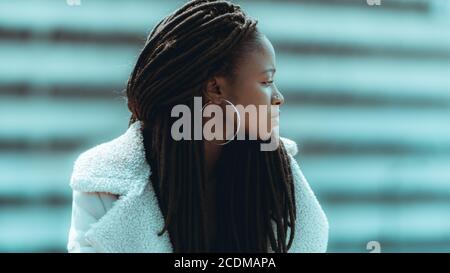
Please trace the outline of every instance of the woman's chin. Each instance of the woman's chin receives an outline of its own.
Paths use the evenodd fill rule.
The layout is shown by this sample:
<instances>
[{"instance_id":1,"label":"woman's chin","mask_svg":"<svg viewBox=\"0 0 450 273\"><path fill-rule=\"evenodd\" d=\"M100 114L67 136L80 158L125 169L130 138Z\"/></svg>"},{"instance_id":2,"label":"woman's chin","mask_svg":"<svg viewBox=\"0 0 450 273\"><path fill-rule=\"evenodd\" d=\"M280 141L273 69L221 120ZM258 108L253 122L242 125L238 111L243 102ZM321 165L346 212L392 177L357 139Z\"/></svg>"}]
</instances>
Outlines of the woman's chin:
<instances>
[{"instance_id":1,"label":"woman's chin","mask_svg":"<svg viewBox=\"0 0 450 273\"><path fill-rule=\"evenodd\" d=\"M276 126L271 128L270 132L266 132L258 134L258 139L263 140L261 141L266 141L270 139L272 137L278 137L279 135L279 130L278 126Z\"/></svg>"}]
</instances>

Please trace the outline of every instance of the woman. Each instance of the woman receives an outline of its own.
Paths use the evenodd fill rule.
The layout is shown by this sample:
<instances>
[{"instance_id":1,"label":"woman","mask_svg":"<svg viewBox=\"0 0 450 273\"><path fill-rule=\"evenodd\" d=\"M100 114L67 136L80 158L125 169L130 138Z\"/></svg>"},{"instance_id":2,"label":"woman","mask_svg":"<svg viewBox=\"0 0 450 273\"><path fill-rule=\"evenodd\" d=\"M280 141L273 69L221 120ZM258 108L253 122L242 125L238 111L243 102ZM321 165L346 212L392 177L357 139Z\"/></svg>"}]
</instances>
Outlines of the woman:
<instances>
[{"instance_id":1,"label":"woman","mask_svg":"<svg viewBox=\"0 0 450 273\"><path fill-rule=\"evenodd\" d=\"M72 220L67 248L71 252L326 252L328 236L328 221L294 158L297 152L296 143L283 137L275 150L261 151L261 144L267 143L268 137L276 138L277 109L285 100L274 84L275 54L272 44L257 28L257 21L247 17L240 7L227 1L193 0L162 20L151 32L132 72L126 89L128 106L132 114L128 129L121 136L92 148L81 154L75 162L70 184L73 190ZM202 106L212 105L224 110L227 105L248 107L253 106L270 110L247 119L238 111L231 116L233 134L256 135L256 139L248 140L211 138L176 140L173 136L173 126L177 122L173 115L173 108L178 105L184 105L195 112L195 97L202 97ZM260 133L260 126L268 119L269 134ZM203 116L202 127L212 118ZM230 123L230 115L224 115L225 124ZM225 137L226 129L218 126Z\"/></svg>"}]
</instances>

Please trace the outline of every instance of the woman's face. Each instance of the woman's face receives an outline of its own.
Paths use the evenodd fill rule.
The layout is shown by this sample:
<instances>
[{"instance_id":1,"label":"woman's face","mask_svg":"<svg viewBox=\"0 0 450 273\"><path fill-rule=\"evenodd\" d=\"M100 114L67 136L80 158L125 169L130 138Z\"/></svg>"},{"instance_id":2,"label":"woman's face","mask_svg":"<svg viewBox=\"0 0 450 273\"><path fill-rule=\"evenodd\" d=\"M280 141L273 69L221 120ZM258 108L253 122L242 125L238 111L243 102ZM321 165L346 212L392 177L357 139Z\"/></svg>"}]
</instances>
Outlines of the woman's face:
<instances>
[{"instance_id":1,"label":"woman's face","mask_svg":"<svg viewBox=\"0 0 450 273\"><path fill-rule=\"evenodd\" d=\"M220 88L222 98L231 102L236 106L240 105L245 108L248 106L255 106L257 110L257 115L248 115L244 119L244 113L240 112L241 122L241 128L248 135L250 134L258 138L265 139L269 137L272 130L278 125L279 115L278 107L270 107L273 106L279 106L284 103L284 98L278 90L274 81L276 69L275 51L271 43L266 36L260 35L257 48L256 48L245 56L238 65L236 72L236 77L232 83L224 77L216 77L216 83ZM259 126L264 123L267 125Z\"/></svg>"}]
</instances>

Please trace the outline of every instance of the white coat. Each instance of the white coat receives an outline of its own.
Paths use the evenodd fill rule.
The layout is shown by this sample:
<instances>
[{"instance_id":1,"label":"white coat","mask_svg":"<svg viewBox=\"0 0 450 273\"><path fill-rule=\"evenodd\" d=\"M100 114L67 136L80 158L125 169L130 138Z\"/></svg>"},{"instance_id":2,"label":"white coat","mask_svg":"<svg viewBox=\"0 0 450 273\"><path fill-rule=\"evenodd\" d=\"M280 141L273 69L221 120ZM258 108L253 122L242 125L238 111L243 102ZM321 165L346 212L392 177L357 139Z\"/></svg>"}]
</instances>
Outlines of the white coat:
<instances>
[{"instance_id":1,"label":"white coat","mask_svg":"<svg viewBox=\"0 0 450 273\"><path fill-rule=\"evenodd\" d=\"M157 234L163 226L164 220L151 185L148 180L151 170L145 159L145 154L140 121L136 121L120 136L110 141L98 145L80 154L75 162L70 182L73 193L71 226L69 230L67 248L68 252L173 252L167 232L161 236ZM286 148L291 161L291 167L294 179L296 196L297 216L295 237L290 252L325 252L327 248L328 236L328 221L320 205L293 156L297 153L297 146L295 142L286 138L281 138Z\"/></svg>"}]
</instances>

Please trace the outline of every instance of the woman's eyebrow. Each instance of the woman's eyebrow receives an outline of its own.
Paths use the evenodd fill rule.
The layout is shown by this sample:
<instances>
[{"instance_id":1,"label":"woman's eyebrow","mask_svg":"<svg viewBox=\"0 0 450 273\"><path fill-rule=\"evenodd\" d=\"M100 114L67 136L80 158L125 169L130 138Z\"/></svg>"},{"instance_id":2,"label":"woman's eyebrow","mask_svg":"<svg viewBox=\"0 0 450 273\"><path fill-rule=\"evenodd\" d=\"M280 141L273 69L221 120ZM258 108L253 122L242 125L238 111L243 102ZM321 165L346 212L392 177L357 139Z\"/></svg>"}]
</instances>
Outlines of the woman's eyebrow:
<instances>
[{"instance_id":1,"label":"woman's eyebrow","mask_svg":"<svg viewBox=\"0 0 450 273\"><path fill-rule=\"evenodd\" d=\"M271 69L267 69L261 72L261 74L269 72L275 73L276 71L276 69L274 68L269 68Z\"/></svg>"}]
</instances>

